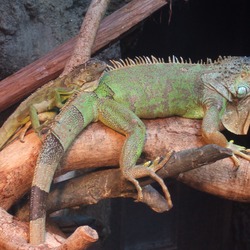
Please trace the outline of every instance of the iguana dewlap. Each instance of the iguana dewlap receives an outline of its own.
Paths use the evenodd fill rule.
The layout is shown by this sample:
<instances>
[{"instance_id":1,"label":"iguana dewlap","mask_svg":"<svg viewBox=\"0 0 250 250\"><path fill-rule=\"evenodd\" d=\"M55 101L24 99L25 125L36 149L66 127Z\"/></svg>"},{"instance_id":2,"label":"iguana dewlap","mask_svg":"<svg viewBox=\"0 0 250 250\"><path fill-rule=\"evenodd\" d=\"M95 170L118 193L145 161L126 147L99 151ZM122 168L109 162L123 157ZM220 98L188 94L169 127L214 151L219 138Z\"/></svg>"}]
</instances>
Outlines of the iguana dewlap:
<instances>
[{"instance_id":1,"label":"iguana dewlap","mask_svg":"<svg viewBox=\"0 0 250 250\"><path fill-rule=\"evenodd\" d=\"M117 61L113 61L113 66L101 77L98 88L90 93L81 92L74 96L70 100L55 119L45 140L37 161L31 192L31 203L30 242L35 245L43 243L45 238L46 198L56 169L65 152L81 131L92 122L99 121L126 137L120 156L119 164L124 177L135 185L138 193L138 199L142 199L142 190L137 179L143 177L149 176L153 178L159 183L170 206L172 205L166 186L161 179L155 172L159 167L158 161L153 162L153 167L145 165L135 165L143 149L146 133L146 128L140 118L147 119L152 119L160 117L179 116L189 118L203 119L202 126L202 134L207 143L214 143L224 147L232 148L233 153L250 160L250 156L241 152L242 148L228 142L224 135L220 132L221 122L228 123L227 119L221 119L226 115L228 102L232 105L238 105L239 110L249 110L250 86L249 76L250 72L250 57L229 57L224 60L220 59L214 63L202 64L185 63L174 58L172 62L166 63L153 57L140 57L133 60L129 59ZM240 123L249 125L249 121L234 121ZM249 128L244 128L245 133Z\"/></svg>"}]
</instances>

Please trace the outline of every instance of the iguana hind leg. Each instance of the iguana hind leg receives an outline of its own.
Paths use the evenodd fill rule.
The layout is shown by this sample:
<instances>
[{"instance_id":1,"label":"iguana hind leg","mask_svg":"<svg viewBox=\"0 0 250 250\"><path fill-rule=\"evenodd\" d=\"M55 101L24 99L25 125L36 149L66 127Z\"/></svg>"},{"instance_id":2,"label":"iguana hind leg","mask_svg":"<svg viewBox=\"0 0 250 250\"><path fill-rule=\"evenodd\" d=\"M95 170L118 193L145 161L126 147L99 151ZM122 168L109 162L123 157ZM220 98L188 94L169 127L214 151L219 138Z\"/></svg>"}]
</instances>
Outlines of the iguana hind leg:
<instances>
[{"instance_id":1,"label":"iguana hind leg","mask_svg":"<svg viewBox=\"0 0 250 250\"><path fill-rule=\"evenodd\" d=\"M24 126L19 129L12 137L8 142L9 143L13 141L14 139L19 138L20 141L23 142L25 141L24 138L28 130L31 126L38 135L40 138L40 135L41 131L45 124L46 124L50 121L55 117L57 113L55 112L42 112L44 113L37 114L37 113L30 115L30 120L27 121L24 125Z\"/></svg>"},{"instance_id":2,"label":"iguana hind leg","mask_svg":"<svg viewBox=\"0 0 250 250\"><path fill-rule=\"evenodd\" d=\"M173 206L170 194L167 187L164 182L162 178L157 175L156 172L162 168L168 161L172 153L173 152L169 152L161 161L161 157L157 157L154 161L150 162L152 161L147 162L142 165L137 165L130 169L126 176L126 178L134 184L137 190L138 194L138 200L142 200L143 198L142 190L140 186L138 181L135 179L141 178L147 176L149 176L157 182L161 187L163 191L166 200L168 204L170 210Z\"/></svg>"},{"instance_id":3,"label":"iguana hind leg","mask_svg":"<svg viewBox=\"0 0 250 250\"><path fill-rule=\"evenodd\" d=\"M163 190L165 196L168 203L169 207L172 207L172 204L168 190L164 182L155 172L161 168L164 164L160 162L158 158L151 164L141 165L135 165L142 152L144 144L146 132L146 129L144 124L133 112L122 105L112 100L107 98L99 99L98 108L98 119L106 125L116 131L127 136L123 146L119 161L122 172L124 177L135 185L138 193L138 200L142 200L143 196L142 193L142 189L137 179L140 178L149 176L159 183Z\"/></svg>"}]
</instances>

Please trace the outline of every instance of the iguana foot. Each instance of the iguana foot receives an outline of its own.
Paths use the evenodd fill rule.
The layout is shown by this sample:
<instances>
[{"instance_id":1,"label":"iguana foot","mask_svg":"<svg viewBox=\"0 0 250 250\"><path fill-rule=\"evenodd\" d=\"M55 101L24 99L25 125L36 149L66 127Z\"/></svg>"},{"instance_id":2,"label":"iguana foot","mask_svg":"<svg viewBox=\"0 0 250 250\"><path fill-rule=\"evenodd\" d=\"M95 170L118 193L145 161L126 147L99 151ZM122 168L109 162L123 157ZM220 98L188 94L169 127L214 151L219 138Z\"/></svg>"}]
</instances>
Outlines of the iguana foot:
<instances>
[{"instance_id":1,"label":"iguana foot","mask_svg":"<svg viewBox=\"0 0 250 250\"><path fill-rule=\"evenodd\" d=\"M24 138L28 130L31 126L31 122L30 121L26 123L20 130L19 132L18 130L18 137L21 142L24 142Z\"/></svg>"},{"instance_id":2,"label":"iguana foot","mask_svg":"<svg viewBox=\"0 0 250 250\"><path fill-rule=\"evenodd\" d=\"M136 188L138 193L138 197L137 200L140 201L143 199L142 189L138 181L136 180L139 178L147 177L148 176L155 180L161 187L163 191L164 195L170 209L173 206L170 194L167 187L164 182L162 178L158 176L155 172L162 168L168 161L172 153L173 152L169 152L161 161L161 157L157 157L153 162L150 161L145 163L141 165L137 165L132 168L123 171L124 177L135 185Z\"/></svg>"},{"instance_id":3,"label":"iguana foot","mask_svg":"<svg viewBox=\"0 0 250 250\"><path fill-rule=\"evenodd\" d=\"M6 145L7 145L13 141L17 138L22 142L24 142L24 138L28 130L31 126L31 122L29 120L26 124L25 122L25 125L18 130L17 131L7 142Z\"/></svg>"},{"instance_id":4,"label":"iguana foot","mask_svg":"<svg viewBox=\"0 0 250 250\"><path fill-rule=\"evenodd\" d=\"M231 157L233 161L235 166L238 167L239 167L240 163L239 159L235 156L237 155L249 161L250 161L250 155L242 152L242 151L249 152L250 152L250 149L247 149L243 146L238 145L234 144L234 141L232 140L228 142L228 144L227 148L231 149L232 150L234 155Z\"/></svg>"}]
</instances>

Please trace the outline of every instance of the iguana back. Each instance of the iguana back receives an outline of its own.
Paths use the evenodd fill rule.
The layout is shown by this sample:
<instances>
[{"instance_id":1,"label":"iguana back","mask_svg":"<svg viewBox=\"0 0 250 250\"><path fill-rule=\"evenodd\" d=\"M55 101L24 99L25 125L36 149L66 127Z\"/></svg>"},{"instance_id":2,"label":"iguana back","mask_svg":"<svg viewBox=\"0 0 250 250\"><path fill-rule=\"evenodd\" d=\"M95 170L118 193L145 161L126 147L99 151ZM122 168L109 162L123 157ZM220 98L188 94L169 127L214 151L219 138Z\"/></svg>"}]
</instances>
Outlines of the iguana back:
<instances>
[{"instance_id":1,"label":"iguana back","mask_svg":"<svg viewBox=\"0 0 250 250\"><path fill-rule=\"evenodd\" d=\"M98 89L94 92L100 97L106 95L106 92L110 90L110 97L133 111L138 117L143 118L168 117L175 115L190 118L202 119L204 113L202 105L203 90L204 86L199 78L202 74L211 70L207 65L187 63L166 63L156 59L152 60L148 58L140 58L139 62L134 61L114 62L114 67L110 67L110 71L106 72L101 79Z\"/></svg>"}]
</instances>

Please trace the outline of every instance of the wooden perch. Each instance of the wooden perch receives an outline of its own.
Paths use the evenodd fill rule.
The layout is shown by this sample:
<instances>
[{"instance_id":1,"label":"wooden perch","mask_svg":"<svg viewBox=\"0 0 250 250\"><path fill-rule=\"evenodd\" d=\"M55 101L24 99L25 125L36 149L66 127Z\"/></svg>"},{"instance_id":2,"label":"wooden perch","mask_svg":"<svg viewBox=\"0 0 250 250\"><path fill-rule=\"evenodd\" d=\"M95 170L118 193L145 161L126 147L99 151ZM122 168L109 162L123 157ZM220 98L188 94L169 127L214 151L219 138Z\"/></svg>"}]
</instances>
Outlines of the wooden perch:
<instances>
[{"instance_id":1,"label":"wooden perch","mask_svg":"<svg viewBox=\"0 0 250 250\"><path fill-rule=\"evenodd\" d=\"M122 197L125 198L132 198L136 200L138 195L134 185L123 177L120 169L116 169L100 170L61 182L55 184L52 189L47 200L47 210L49 213L60 210L64 208L93 204L103 199ZM217 161L223 159L232 155L231 150L210 144L199 148L188 149L177 152L168 152L167 155L162 157L161 163L163 167L156 173L163 178L175 177L183 173ZM164 197L161 195L150 185L154 180L148 177L141 180L140 184L143 188L143 198L142 202L148 205L150 208L159 213L171 210L170 209L169 205ZM29 218L29 204L25 204L17 213L18 218L27 222Z\"/></svg>"},{"instance_id":2,"label":"wooden perch","mask_svg":"<svg viewBox=\"0 0 250 250\"><path fill-rule=\"evenodd\" d=\"M25 139L25 144L17 140L0 152L0 168L2 179L0 190L1 198L1 204L6 210L17 199L21 197L25 192L29 190L36 158L40 148L41 142L34 133L30 133ZM120 150L124 140L124 137L101 124L95 123L88 127L77 140L72 147L70 151L64 159L66 163L60 168L59 172L63 173L74 169L92 167L103 165L117 165ZM72 196L72 182L57 184L64 185L64 189L60 189L60 196L57 189L50 194L49 203L49 209L54 210L60 207L78 204L79 200L82 203L88 199L90 204L107 195L108 191L113 191L118 196L131 197L135 197L134 187L128 182L122 184L118 182L121 180L120 173L118 169L105 170L101 175L97 173L90 174L83 178L78 178L71 181L75 182L73 193L77 196ZM147 139L144 153L145 157L152 159L159 155L163 155L169 150L184 148L188 148L202 144L201 138L199 134L200 128L200 121L191 120L180 118L170 118L166 119L161 119L145 121L147 128ZM28 227L27 223L18 221L3 210L1 210L2 228L0 235L0 244L5 244L3 249L27 249L31 250L46 249L82 249L77 248L78 244L72 244L75 242L74 237L85 240L84 236L86 233L81 226L69 239L65 240L56 234L47 233L47 245L42 245L35 248L26 243ZM160 200L162 208L155 204L155 200L159 201L159 197L155 197L156 193L146 187L143 191L148 204L158 212L166 211L167 207L163 200ZM162 176L172 176L177 174L173 161L178 161L178 157L173 157L168 167L164 170L159 171ZM186 165L189 169L194 167L189 161L199 163L196 161L201 159L201 151L195 151L199 154L187 158ZM226 161L220 166L220 162L215 163L214 167L209 167L211 174L216 166L219 170L220 167L231 165L231 161ZM92 189L87 189L94 195L78 196L76 190L81 190L82 195L86 190L86 185ZM85 243L83 240L83 245L88 246L92 242L88 237ZM11 238L6 232L15 232ZM185 134L180 133L185 126ZM95 230L91 234L95 240ZM54 244L62 243L59 248ZM202 178L202 170L200 174L197 178ZM214 176L210 175L210 183ZM216 154L210 153L209 158ZM196 178L189 181L197 182ZM84 182L85 188L81 188ZM105 190L101 185L105 184ZM182 151L184 154L189 151ZM230 184L231 183L227 183L227 188ZM6 240L9 237L11 241Z\"/></svg>"},{"instance_id":3,"label":"wooden perch","mask_svg":"<svg viewBox=\"0 0 250 250\"><path fill-rule=\"evenodd\" d=\"M66 61L71 55L77 39L77 36L62 45L54 49L54 50L43 57L15 73L0 82L0 112L6 109L15 103L27 96L48 81L57 77L62 71L65 65ZM104 19L101 24L93 47L92 54L95 53L106 46L118 40L119 37L144 19L163 6L167 4L167 0L143 0L143 5L141 0L134 0Z\"/></svg>"},{"instance_id":4,"label":"wooden perch","mask_svg":"<svg viewBox=\"0 0 250 250\"><path fill-rule=\"evenodd\" d=\"M29 191L30 187L36 160L41 144L40 140L33 132L25 137L25 144L17 140L0 152L0 171L1 175L0 194L0 201L1 207L7 209L22 196ZM118 165L118 160L122 145L124 141L124 137L103 125L99 123L94 123L85 130L83 132L75 142L65 157L62 167L58 170L57 174L77 169L82 169L91 167L112 166ZM229 199L240 201L250 201L250 175L249 162L242 159L240 168L236 171L230 159L225 159L204 167L185 173L178 177L182 181L200 190ZM200 134L200 121L174 117L165 119L149 120L145 121L147 128L147 139L143 155L144 159L151 160L158 156L163 155L168 151L178 151L202 146L203 144ZM185 133L182 131L185 127Z\"/></svg>"},{"instance_id":5,"label":"wooden perch","mask_svg":"<svg viewBox=\"0 0 250 250\"><path fill-rule=\"evenodd\" d=\"M55 185L48 198L47 206L49 212L57 211L63 208L96 203L102 199L122 197L125 198L132 198L137 199L137 191L132 183L124 179L120 170L118 169L111 169L109 170L98 171L86 175L71 179L71 180L58 183ZM170 158L169 160L163 158L162 162L166 162L161 170L156 173L163 178L174 177L182 173L222 159L232 155L229 149L222 148L216 145L207 145L200 148L185 150L169 154ZM153 193L153 190L148 190L148 186L142 190L145 196L142 202L146 203L154 210L158 212L164 212L169 210L165 200L164 204L159 197L152 196L155 202L151 201L151 197L146 195L149 192ZM148 185L154 181L150 178L146 178L140 182L141 186ZM160 207L158 207L158 200L161 202Z\"/></svg>"}]
</instances>

